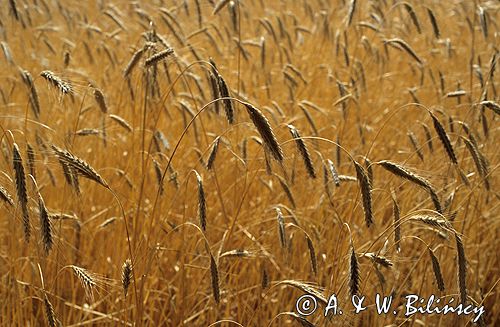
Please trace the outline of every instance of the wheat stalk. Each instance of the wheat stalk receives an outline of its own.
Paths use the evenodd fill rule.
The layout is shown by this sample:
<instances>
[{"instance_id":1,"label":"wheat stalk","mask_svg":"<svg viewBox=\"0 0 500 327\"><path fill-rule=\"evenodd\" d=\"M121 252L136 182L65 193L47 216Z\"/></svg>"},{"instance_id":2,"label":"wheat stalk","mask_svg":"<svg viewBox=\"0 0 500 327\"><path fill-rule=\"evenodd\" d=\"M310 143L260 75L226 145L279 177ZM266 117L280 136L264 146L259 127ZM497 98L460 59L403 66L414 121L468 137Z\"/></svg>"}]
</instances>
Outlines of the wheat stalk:
<instances>
[{"instance_id":1,"label":"wheat stalk","mask_svg":"<svg viewBox=\"0 0 500 327\"><path fill-rule=\"evenodd\" d=\"M64 94L71 94L73 90L72 89L71 85L67 82L63 80L52 72L47 70L40 72L40 75L44 78L50 83L56 87Z\"/></svg>"},{"instance_id":2,"label":"wheat stalk","mask_svg":"<svg viewBox=\"0 0 500 327\"><path fill-rule=\"evenodd\" d=\"M49 214L42 196L41 195L34 177L30 175L37 191L38 197L38 208L39 212L40 222L41 229L40 229L45 255L48 255L53 245L52 227Z\"/></svg>"},{"instance_id":3,"label":"wheat stalk","mask_svg":"<svg viewBox=\"0 0 500 327\"><path fill-rule=\"evenodd\" d=\"M36 118L39 118L41 112L39 98L33 79L30 73L26 70L21 70L21 75L24 82L28 88L30 92L29 99L32 110Z\"/></svg>"},{"instance_id":4,"label":"wheat stalk","mask_svg":"<svg viewBox=\"0 0 500 327\"><path fill-rule=\"evenodd\" d=\"M286 126L289 128L291 134L295 141L297 147L302 157L305 166L308 173L311 178L316 178L316 174L310 155L307 147L303 140L302 140L300 135L298 131L293 125L290 124Z\"/></svg>"},{"instance_id":5,"label":"wheat stalk","mask_svg":"<svg viewBox=\"0 0 500 327\"><path fill-rule=\"evenodd\" d=\"M493 101L484 101L480 102L480 104L489 109L492 110L495 114L500 115L500 105L497 103Z\"/></svg>"},{"instance_id":6,"label":"wheat stalk","mask_svg":"<svg viewBox=\"0 0 500 327\"><path fill-rule=\"evenodd\" d=\"M439 27L437 23L437 21L433 12L430 8L427 8L427 12L432 25L434 34L437 39L441 38L440 37L440 32Z\"/></svg>"},{"instance_id":7,"label":"wheat stalk","mask_svg":"<svg viewBox=\"0 0 500 327\"><path fill-rule=\"evenodd\" d=\"M231 250L221 253L221 256L220 254L219 259L226 257L231 258L229 257L246 258L255 256L255 254L246 250L240 249L233 249L235 250Z\"/></svg>"},{"instance_id":8,"label":"wheat stalk","mask_svg":"<svg viewBox=\"0 0 500 327\"><path fill-rule=\"evenodd\" d=\"M350 264L349 279L350 295L352 296L357 295L359 291L360 281L360 274L359 265L356 254L354 248L354 247L351 243L350 252Z\"/></svg>"},{"instance_id":9,"label":"wheat stalk","mask_svg":"<svg viewBox=\"0 0 500 327\"><path fill-rule=\"evenodd\" d=\"M309 252L311 265L311 269L316 276L318 271L317 266L316 252L314 246L314 245L311 238L306 233L306 238Z\"/></svg>"},{"instance_id":10,"label":"wheat stalk","mask_svg":"<svg viewBox=\"0 0 500 327\"><path fill-rule=\"evenodd\" d=\"M458 163L457 159L450 140L444 128L437 118L433 113L429 112L433 121L433 124L436 131L438 135L440 140L444 147L448 156L452 162L453 164L457 165Z\"/></svg>"},{"instance_id":11,"label":"wheat stalk","mask_svg":"<svg viewBox=\"0 0 500 327\"><path fill-rule=\"evenodd\" d=\"M277 214L278 230L278 234L280 242L281 247L283 248L287 248L287 242L285 229L284 218L280 208L275 208Z\"/></svg>"},{"instance_id":12,"label":"wheat stalk","mask_svg":"<svg viewBox=\"0 0 500 327\"><path fill-rule=\"evenodd\" d=\"M409 170L405 167L399 164L386 160L383 160L376 163L381 166L385 169L395 175L404 179L406 179L423 188L428 191L435 207L437 212L442 213L442 208L438 197L434 187L430 183L429 181L422 177Z\"/></svg>"},{"instance_id":13,"label":"wheat stalk","mask_svg":"<svg viewBox=\"0 0 500 327\"><path fill-rule=\"evenodd\" d=\"M220 139L220 136L217 136L213 143L211 152L210 153L208 158L206 167L208 170L212 170L214 164L218 151Z\"/></svg>"},{"instance_id":14,"label":"wheat stalk","mask_svg":"<svg viewBox=\"0 0 500 327\"><path fill-rule=\"evenodd\" d=\"M452 227L449 221L445 219L441 216L428 215L424 214L417 214L412 216L411 216L410 220L422 222L423 223L431 226L436 227L442 228L446 230L448 229L452 229Z\"/></svg>"},{"instance_id":15,"label":"wheat stalk","mask_svg":"<svg viewBox=\"0 0 500 327\"><path fill-rule=\"evenodd\" d=\"M284 159L282 150L267 119L260 110L256 108L252 105L248 103L244 103L248 113L254 125L258 131L263 141L263 143L268 149L275 159L280 162Z\"/></svg>"},{"instance_id":16,"label":"wheat stalk","mask_svg":"<svg viewBox=\"0 0 500 327\"><path fill-rule=\"evenodd\" d=\"M488 178L488 174L489 174L487 165L485 165L484 160L483 162L481 154L475 144L468 139L466 138L462 138L472 156L474 162L480 176L483 178L486 190L490 190L490 186Z\"/></svg>"},{"instance_id":17,"label":"wheat stalk","mask_svg":"<svg viewBox=\"0 0 500 327\"><path fill-rule=\"evenodd\" d=\"M462 304L465 305L467 301L466 275L467 260L466 259L465 252L461 237L456 233L455 234L456 246L457 250L458 274L458 279L461 301Z\"/></svg>"},{"instance_id":18,"label":"wheat stalk","mask_svg":"<svg viewBox=\"0 0 500 327\"><path fill-rule=\"evenodd\" d=\"M217 304L220 302L220 291L218 269L217 264L213 256L210 253L210 261L211 281L213 293L214 298Z\"/></svg>"},{"instance_id":19,"label":"wheat stalk","mask_svg":"<svg viewBox=\"0 0 500 327\"><path fill-rule=\"evenodd\" d=\"M94 287L95 289L97 285L94 277L85 269L74 265L70 265L70 266L73 270L73 271L76 276L80 281L85 291L87 298L93 301L93 293Z\"/></svg>"},{"instance_id":20,"label":"wheat stalk","mask_svg":"<svg viewBox=\"0 0 500 327\"><path fill-rule=\"evenodd\" d=\"M393 262L387 258L383 256L375 254L376 253L366 253L362 255L369 258L370 258L373 262L382 266L386 268L389 268L393 266Z\"/></svg>"},{"instance_id":21,"label":"wheat stalk","mask_svg":"<svg viewBox=\"0 0 500 327\"><path fill-rule=\"evenodd\" d=\"M115 121L121 126L129 132L131 132L133 131L132 128L128 122L123 118L119 116L114 114L110 114L109 117Z\"/></svg>"},{"instance_id":22,"label":"wheat stalk","mask_svg":"<svg viewBox=\"0 0 500 327\"><path fill-rule=\"evenodd\" d=\"M394 229L394 244L395 242L397 252L401 252L401 229L400 212L400 208L394 190L391 190L391 195L393 203Z\"/></svg>"},{"instance_id":23,"label":"wheat stalk","mask_svg":"<svg viewBox=\"0 0 500 327\"><path fill-rule=\"evenodd\" d=\"M223 98L223 103L226 116L227 119L230 125L234 123L234 110L232 102L229 98L230 97L229 90L225 81L223 77L219 74L217 76L218 87L220 96Z\"/></svg>"},{"instance_id":24,"label":"wheat stalk","mask_svg":"<svg viewBox=\"0 0 500 327\"><path fill-rule=\"evenodd\" d=\"M420 24L417 16L411 4L404 2L406 3L403 3L404 6L410 16L411 19L416 28L418 33L421 34L422 32Z\"/></svg>"},{"instance_id":25,"label":"wheat stalk","mask_svg":"<svg viewBox=\"0 0 500 327\"><path fill-rule=\"evenodd\" d=\"M69 151L63 150L52 144L52 149L54 150L57 157L64 162L82 176L89 179L94 181L100 184L106 188L108 188L108 185L104 179L97 173L95 169L91 167L88 163L70 153Z\"/></svg>"},{"instance_id":26,"label":"wheat stalk","mask_svg":"<svg viewBox=\"0 0 500 327\"><path fill-rule=\"evenodd\" d=\"M133 269L131 260L130 259L126 259L122 267L122 272L121 279L124 292L124 296L126 297L128 292L128 289L132 279L132 269Z\"/></svg>"},{"instance_id":27,"label":"wheat stalk","mask_svg":"<svg viewBox=\"0 0 500 327\"><path fill-rule=\"evenodd\" d=\"M436 281L438 288L441 292L445 291L445 286L439 262L432 249L428 247L428 251L431 258L432 266Z\"/></svg>"},{"instance_id":28,"label":"wheat stalk","mask_svg":"<svg viewBox=\"0 0 500 327\"><path fill-rule=\"evenodd\" d=\"M372 186L365 170L360 164L355 161L353 161L356 171L357 175L357 179L360 187L363 203L363 207L366 225L369 227L373 224L372 199L372 195L371 194L372 190Z\"/></svg>"},{"instance_id":29,"label":"wheat stalk","mask_svg":"<svg viewBox=\"0 0 500 327\"><path fill-rule=\"evenodd\" d=\"M201 177L197 171L195 170L194 172L196 176L197 180L198 188L198 214L200 223L200 227L201 227L203 231L206 231L206 202L204 189L203 185L203 181Z\"/></svg>"},{"instance_id":30,"label":"wheat stalk","mask_svg":"<svg viewBox=\"0 0 500 327\"><path fill-rule=\"evenodd\" d=\"M390 45L396 48L401 48L417 61L420 65L424 65L422 60L415 52L411 47L411 46L407 44L404 40L397 38L392 38L394 39L389 39L384 41L385 43Z\"/></svg>"},{"instance_id":31,"label":"wheat stalk","mask_svg":"<svg viewBox=\"0 0 500 327\"><path fill-rule=\"evenodd\" d=\"M139 49L134 53L123 72L123 76L126 78L128 78L133 69L136 67L146 49L145 45L144 47Z\"/></svg>"},{"instance_id":32,"label":"wheat stalk","mask_svg":"<svg viewBox=\"0 0 500 327\"><path fill-rule=\"evenodd\" d=\"M26 180L22 157L21 156L18 145L14 142L13 149L13 167L14 169L16 186L18 201L21 207L23 217L23 221L25 241L29 242L31 232L30 227L28 205L28 199L26 187Z\"/></svg>"},{"instance_id":33,"label":"wheat stalk","mask_svg":"<svg viewBox=\"0 0 500 327\"><path fill-rule=\"evenodd\" d=\"M148 58L144 61L144 66L147 68L153 65L170 56L174 54L174 50L172 48L168 48L168 49L161 51Z\"/></svg>"},{"instance_id":34,"label":"wheat stalk","mask_svg":"<svg viewBox=\"0 0 500 327\"><path fill-rule=\"evenodd\" d=\"M44 302L45 312L47 320L47 323L49 327L55 327L62 326L62 325L59 320L58 320L53 307L46 294L44 294Z\"/></svg>"},{"instance_id":35,"label":"wheat stalk","mask_svg":"<svg viewBox=\"0 0 500 327\"><path fill-rule=\"evenodd\" d=\"M104 95L100 89L96 88L95 88L93 92L94 98L100 109L102 113L106 113L108 112L108 108L106 103Z\"/></svg>"}]
</instances>

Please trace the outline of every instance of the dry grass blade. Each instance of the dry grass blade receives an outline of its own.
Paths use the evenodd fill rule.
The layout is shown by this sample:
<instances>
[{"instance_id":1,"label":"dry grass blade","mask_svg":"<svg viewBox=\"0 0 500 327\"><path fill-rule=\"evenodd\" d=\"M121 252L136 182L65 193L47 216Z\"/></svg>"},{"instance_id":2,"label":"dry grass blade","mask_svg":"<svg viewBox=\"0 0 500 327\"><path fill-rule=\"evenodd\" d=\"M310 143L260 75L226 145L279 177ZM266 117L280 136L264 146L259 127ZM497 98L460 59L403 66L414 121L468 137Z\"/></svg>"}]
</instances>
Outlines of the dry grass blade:
<instances>
[{"instance_id":1,"label":"dry grass blade","mask_svg":"<svg viewBox=\"0 0 500 327\"><path fill-rule=\"evenodd\" d=\"M445 286L439 262L437 258L431 248L428 248L429 254L431 258L432 264L432 266L434 274L438 288L441 292L445 291Z\"/></svg>"},{"instance_id":2,"label":"dry grass blade","mask_svg":"<svg viewBox=\"0 0 500 327\"><path fill-rule=\"evenodd\" d=\"M20 153L18 145L14 142L13 149L13 165L15 176L16 187L18 200L22 211L23 218L23 222L25 241L29 242L31 232L29 218L28 203L28 199L26 187L26 178L24 169L23 165L23 161Z\"/></svg>"},{"instance_id":3,"label":"dry grass blade","mask_svg":"<svg viewBox=\"0 0 500 327\"><path fill-rule=\"evenodd\" d=\"M60 160L65 162L69 166L73 169L79 174L84 177L94 181L100 184L106 188L108 188L108 185L104 179L97 173L95 169L91 167L88 163L70 153L69 151L63 150L52 144L53 151L54 150L56 155Z\"/></svg>"},{"instance_id":4,"label":"dry grass blade","mask_svg":"<svg viewBox=\"0 0 500 327\"><path fill-rule=\"evenodd\" d=\"M455 234L456 246L457 250L458 274L458 279L460 294L461 302L464 306L467 301L466 275L466 271L467 263L463 243L461 238L456 232Z\"/></svg>"},{"instance_id":5,"label":"dry grass blade","mask_svg":"<svg viewBox=\"0 0 500 327\"><path fill-rule=\"evenodd\" d=\"M12 197L9 193L4 187L0 186L0 199L2 200L11 206L15 205L14 204Z\"/></svg>"},{"instance_id":6,"label":"dry grass blade","mask_svg":"<svg viewBox=\"0 0 500 327\"><path fill-rule=\"evenodd\" d=\"M448 156L453 163L453 164L457 165L458 163L457 159L450 140L444 128L437 118L433 113L429 112L432 118L434 127L448 155Z\"/></svg>"},{"instance_id":7,"label":"dry grass blade","mask_svg":"<svg viewBox=\"0 0 500 327\"><path fill-rule=\"evenodd\" d=\"M426 138L426 141L428 146L431 153L433 153L433 147L432 138L429 127L424 123L421 123L422 127L423 127Z\"/></svg>"},{"instance_id":8,"label":"dry grass blade","mask_svg":"<svg viewBox=\"0 0 500 327\"><path fill-rule=\"evenodd\" d=\"M421 161L424 161L424 156L420 148L420 146L416 137L414 133L412 132L408 132L408 134L409 138L414 150L417 154Z\"/></svg>"},{"instance_id":9,"label":"dry grass blade","mask_svg":"<svg viewBox=\"0 0 500 327\"><path fill-rule=\"evenodd\" d=\"M276 176L280 185L285 193L293 208L296 208L296 203L292 193L287 183L281 176L274 174L274 176Z\"/></svg>"},{"instance_id":10,"label":"dry grass blade","mask_svg":"<svg viewBox=\"0 0 500 327\"><path fill-rule=\"evenodd\" d=\"M248 103L245 103L245 106L250 117L254 125L257 129L263 141L263 143L268 149L275 159L280 162L284 159L282 150L267 119L260 110L256 108L252 105Z\"/></svg>"},{"instance_id":11,"label":"dry grass blade","mask_svg":"<svg viewBox=\"0 0 500 327\"><path fill-rule=\"evenodd\" d=\"M31 175L36 179L35 157L35 153L33 148L28 142L27 147L27 149L28 167Z\"/></svg>"},{"instance_id":12,"label":"dry grass blade","mask_svg":"<svg viewBox=\"0 0 500 327\"><path fill-rule=\"evenodd\" d=\"M369 227L373 224L372 199L372 186L365 170L360 164L355 161L353 161L356 169L357 177L358 182L360 187L363 203L363 207L366 225Z\"/></svg>"},{"instance_id":13,"label":"dry grass blade","mask_svg":"<svg viewBox=\"0 0 500 327\"><path fill-rule=\"evenodd\" d=\"M306 169L308 173L311 178L316 178L316 174L310 155L307 147L303 140L302 140L300 135L298 131L293 125L289 124L288 127L292 136L294 139L300 154L303 159Z\"/></svg>"},{"instance_id":14,"label":"dry grass blade","mask_svg":"<svg viewBox=\"0 0 500 327\"><path fill-rule=\"evenodd\" d=\"M122 267L122 272L121 279L124 292L124 296L126 297L128 292L128 289L132 280L132 269L133 269L131 260L130 259L126 259Z\"/></svg>"},{"instance_id":15,"label":"dry grass blade","mask_svg":"<svg viewBox=\"0 0 500 327\"><path fill-rule=\"evenodd\" d=\"M214 298L217 304L220 302L220 293L219 280L218 269L217 264L213 256L210 253L210 261L211 281L213 293Z\"/></svg>"}]
</instances>

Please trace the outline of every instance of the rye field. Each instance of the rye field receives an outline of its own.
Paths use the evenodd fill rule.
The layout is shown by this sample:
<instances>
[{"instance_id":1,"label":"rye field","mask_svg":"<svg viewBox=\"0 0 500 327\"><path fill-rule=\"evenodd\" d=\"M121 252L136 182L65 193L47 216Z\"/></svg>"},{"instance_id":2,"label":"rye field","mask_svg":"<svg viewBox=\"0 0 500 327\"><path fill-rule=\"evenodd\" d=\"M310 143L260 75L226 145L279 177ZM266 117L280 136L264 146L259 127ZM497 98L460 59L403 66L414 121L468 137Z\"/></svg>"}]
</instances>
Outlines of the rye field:
<instances>
[{"instance_id":1,"label":"rye field","mask_svg":"<svg viewBox=\"0 0 500 327\"><path fill-rule=\"evenodd\" d=\"M147 0L1 0L0 13L0 326L496 326L500 324L500 270L499 116L500 2L492 0L296 0Z\"/></svg>"}]
</instances>

